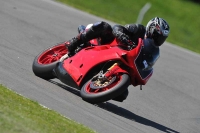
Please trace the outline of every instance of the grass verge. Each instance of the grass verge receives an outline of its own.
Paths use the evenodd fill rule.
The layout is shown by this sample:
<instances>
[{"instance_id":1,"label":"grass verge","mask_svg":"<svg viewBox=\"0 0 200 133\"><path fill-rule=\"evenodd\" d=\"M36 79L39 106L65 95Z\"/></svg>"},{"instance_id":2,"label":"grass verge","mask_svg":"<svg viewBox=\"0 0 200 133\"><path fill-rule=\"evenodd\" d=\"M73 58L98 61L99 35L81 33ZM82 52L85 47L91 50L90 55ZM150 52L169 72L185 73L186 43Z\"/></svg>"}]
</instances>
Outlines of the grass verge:
<instances>
[{"instance_id":1,"label":"grass verge","mask_svg":"<svg viewBox=\"0 0 200 133\"><path fill-rule=\"evenodd\" d=\"M151 3L151 7L145 15L142 24L146 25L148 21L156 16L164 18L169 23L170 27L170 34L167 41L180 46L196 52L200 54L200 46L199 42L200 32L199 33L200 27L200 18L199 11L200 4L195 3L188 0L152 0L148 2ZM120 24L135 23L137 19L139 13L141 9L147 2L146 0L128 0L124 1L120 0L86 0L88 1L80 0L56 0L69 5L79 9L95 15Z\"/></svg>"},{"instance_id":2,"label":"grass verge","mask_svg":"<svg viewBox=\"0 0 200 133\"><path fill-rule=\"evenodd\" d=\"M0 132L3 133L93 133L94 131L84 126L66 118L57 113L56 112L43 107L36 102L30 100L21 96L20 95L15 93L1 85L0 86Z\"/></svg>"}]
</instances>

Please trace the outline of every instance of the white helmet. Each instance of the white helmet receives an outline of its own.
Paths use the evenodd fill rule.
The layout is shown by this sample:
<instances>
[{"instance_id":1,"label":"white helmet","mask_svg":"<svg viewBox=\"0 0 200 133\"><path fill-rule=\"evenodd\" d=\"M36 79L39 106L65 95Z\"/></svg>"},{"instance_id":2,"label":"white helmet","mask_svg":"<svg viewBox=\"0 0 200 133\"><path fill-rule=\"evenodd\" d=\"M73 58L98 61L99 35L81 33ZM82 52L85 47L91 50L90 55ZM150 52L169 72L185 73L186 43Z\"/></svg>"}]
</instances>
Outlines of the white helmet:
<instances>
[{"instance_id":1,"label":"white helmet","mask_svg":"<svg viewBox=\"0 0 200 133\"><path fill-rule=\"evenodd\" d=\"M146 30L146 34L147 38L151 38L153 39L156 46L161 46L164 42L168 36L169 34L170 28L168 24L164 19L157 17L156 17L152 19L147 23Z\"/></svg>"}]
</instances>

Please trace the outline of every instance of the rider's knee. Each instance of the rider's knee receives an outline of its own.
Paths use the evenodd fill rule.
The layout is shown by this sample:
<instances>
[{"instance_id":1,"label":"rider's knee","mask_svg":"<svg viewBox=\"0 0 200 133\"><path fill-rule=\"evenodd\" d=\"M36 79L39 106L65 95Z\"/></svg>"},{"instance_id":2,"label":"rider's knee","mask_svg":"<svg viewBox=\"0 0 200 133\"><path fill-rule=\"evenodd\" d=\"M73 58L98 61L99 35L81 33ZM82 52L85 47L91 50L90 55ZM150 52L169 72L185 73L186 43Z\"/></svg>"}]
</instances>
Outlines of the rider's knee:
<instances>
[{"instance_id":1,"label":"rider's knee","mask_svg":"<svg viewBox=\"0 0 200 133\"><path fill-rule=\"evenodd\" d=\"M97 22L93 24L92 29L93 31L97 31L102 32L109 30L112 30L111 26L109 26L111 25L106 22L102 21L101 22Z\"/></svg>"}]
</instances>

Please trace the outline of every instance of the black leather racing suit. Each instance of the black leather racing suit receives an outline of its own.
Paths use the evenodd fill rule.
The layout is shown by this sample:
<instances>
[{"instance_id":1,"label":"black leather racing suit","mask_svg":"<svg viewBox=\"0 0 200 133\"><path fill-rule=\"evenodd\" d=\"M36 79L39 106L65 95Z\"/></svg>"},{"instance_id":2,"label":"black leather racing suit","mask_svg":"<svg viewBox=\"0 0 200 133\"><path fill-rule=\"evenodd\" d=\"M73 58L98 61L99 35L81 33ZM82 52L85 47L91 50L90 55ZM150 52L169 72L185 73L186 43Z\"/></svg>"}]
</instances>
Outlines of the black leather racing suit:
<instances>
[{"instance_id":1,"label":"black leather racing suit","mask_svg":"<svg viewBox=\"0 0 200 133\"><path fill-rule=\"evenodd\" d=\"M79 38L84 42L88 41L95 38L99 38L100 39L100 43L103 44L107 43L112 42L115 37L118 38L117 34L122 33L123 33L129 36L130 39L136 44L137 44L138 38L142 38L143 39L145 35L145 27L143 25L139 24L128 24L124 26L120 25L115 25L112 27L107 23L103 21L95 23L94 23L92 27L86 31L81 34L80 34Z\"/></svg>"}]
</instances>

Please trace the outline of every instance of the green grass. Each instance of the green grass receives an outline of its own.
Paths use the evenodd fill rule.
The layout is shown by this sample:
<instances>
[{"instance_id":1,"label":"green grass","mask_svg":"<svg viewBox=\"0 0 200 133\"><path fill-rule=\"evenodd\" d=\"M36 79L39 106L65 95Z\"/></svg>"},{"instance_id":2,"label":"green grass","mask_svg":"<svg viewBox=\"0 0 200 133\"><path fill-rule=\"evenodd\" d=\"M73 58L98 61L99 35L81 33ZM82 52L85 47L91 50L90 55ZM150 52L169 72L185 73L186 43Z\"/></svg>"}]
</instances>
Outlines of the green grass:
<instances>
[{"instance_id":1,"label":"green grass","mask_svg":"<svg viewBox=\"0 0 200 133\"><path fill-rule=\"evenodd\" d=\"M200 4L196 4L188 0L149 0L152 6L145 15L142 24L145 25L152 18L156 16L164 18L170 25L171 31L167 41L180 46L196 52L200 54L200 46L199 42L200 34L200 14L199 16L200 8ZM114 22L118 23L123 25L129 23L135 23L141 8L149 1L145 0L124 0L126 1L120 0L86 0L88 1L80 0L56 0L64 3L79 9Z\"/></svg>"},{"instance_id":2,"label":"green grass","mask_svg":"<svg viewBox=\"0 0 200 133\"><path fill-rule=\"evenodd\" d=\"M50 110L39 105L38 103L25 98L15 93L1 85L0 86L0 132L3 133L90 133L95 132L88 128L64 117L54 111Z\"/></svg>"}]
</instances>

